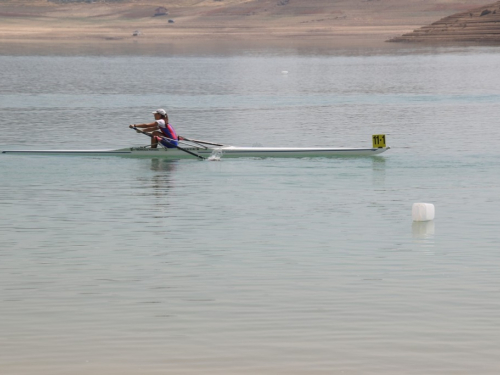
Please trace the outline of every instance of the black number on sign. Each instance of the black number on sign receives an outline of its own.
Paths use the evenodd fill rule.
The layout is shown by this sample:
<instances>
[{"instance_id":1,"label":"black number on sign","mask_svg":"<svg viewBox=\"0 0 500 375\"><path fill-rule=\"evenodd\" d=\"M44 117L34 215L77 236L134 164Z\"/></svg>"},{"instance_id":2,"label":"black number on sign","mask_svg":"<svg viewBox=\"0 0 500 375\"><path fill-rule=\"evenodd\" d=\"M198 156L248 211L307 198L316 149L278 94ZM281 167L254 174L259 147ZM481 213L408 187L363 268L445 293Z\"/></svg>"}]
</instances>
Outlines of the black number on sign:
<instances>
[{"instance_id":1,"label":"black number on sign","mask_svg":"<svg viewBox=\"0 0 500 375\"><path fill-rule=\"evenodd\" d=\"M379 135L372 135L373 143L373 147L376 148L380 148L385 147L385 143L386 139L385 140L385 135L381 134Z\"/></svg>"}]
</instances>

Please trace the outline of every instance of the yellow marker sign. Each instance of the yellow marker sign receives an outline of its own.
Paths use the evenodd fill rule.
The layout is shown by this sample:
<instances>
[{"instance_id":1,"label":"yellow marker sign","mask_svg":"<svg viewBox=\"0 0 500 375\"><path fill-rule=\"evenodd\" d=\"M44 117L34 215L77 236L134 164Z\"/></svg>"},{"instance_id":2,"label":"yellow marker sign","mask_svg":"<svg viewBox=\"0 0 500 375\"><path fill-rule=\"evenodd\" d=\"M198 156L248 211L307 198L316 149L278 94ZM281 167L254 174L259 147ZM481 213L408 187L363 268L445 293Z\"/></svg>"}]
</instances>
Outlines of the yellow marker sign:
<instances>
[{"instance_id":1,"label":"yellow marker sign","mask_svg":"<svg viewBox=\"0 0 500 375\"><path fill-rule=\"evenodd\" d=\"M385 134L380 134L378 135L373 135L372 138L373 144L373 148L385 148L386 146L386 139Z\"/></svg>"}]
</instances>

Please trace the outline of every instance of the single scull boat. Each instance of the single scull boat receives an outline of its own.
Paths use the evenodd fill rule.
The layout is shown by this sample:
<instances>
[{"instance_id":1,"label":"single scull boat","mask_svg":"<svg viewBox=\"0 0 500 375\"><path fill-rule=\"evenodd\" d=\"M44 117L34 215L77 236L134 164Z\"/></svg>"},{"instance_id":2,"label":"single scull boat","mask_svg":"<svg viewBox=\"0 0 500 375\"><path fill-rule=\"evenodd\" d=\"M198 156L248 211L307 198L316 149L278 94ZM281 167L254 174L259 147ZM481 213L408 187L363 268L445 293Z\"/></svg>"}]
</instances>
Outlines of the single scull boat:
<instances>
[{"instance_id":1,"label":"single scull boat","mask_svg":"<svg viewBox=\"0 0 500 375\"><path fill-rule=\"evenodd\" d=\"M270 147L245 147L223 146L224 147L212 148L184 147L187 150L193 152L205 158L215 154L225 158L247 157L262 158L282 158L286 157L291 158L318 157L347 156L368 156L380 154L391 147L375 148L298 148L290 147L286 148ZM173 148L174 149L139 147L132 147L115 150L19 150L3 151L3 153L8 154L47 155L81 155L104 156L122 156L157 158L180 159L193 159L195 157L181 150Z\"/></svg>"},{"instance_id":2,"label":"single scull boat","mask_svg":"<svg viewBox=\"0 0 500 375\"><path fill-rule=\"evenodd\" d=\"M373 136L373 148L341 148L319 147L239 147L215 144L210 142L184 139L191 143L183 142L183 147L173 148L152 148L148 146L124 148L115 150L10 150L1 152L7 154L49 155L117 156L157 158L178 159L190 159L197 158L204 159L213 156L217 156L227 158L298 158L321 157L356 156L371 156L380 154L391 148L385 146L385 135L382 142L382 135Z\"/></svg>"}]
</instances>

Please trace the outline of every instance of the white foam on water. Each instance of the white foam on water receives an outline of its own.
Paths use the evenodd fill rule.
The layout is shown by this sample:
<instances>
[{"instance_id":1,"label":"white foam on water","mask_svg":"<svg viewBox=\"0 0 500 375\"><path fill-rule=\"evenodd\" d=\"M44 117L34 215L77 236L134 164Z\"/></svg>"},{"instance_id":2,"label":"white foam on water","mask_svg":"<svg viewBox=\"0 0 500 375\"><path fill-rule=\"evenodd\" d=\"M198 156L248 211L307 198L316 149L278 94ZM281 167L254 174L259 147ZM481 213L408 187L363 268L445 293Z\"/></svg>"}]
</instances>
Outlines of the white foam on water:
<instances>
[{"instance_id":1,"label":"white foam on water","mask_svg":"<svg viewBox=\"0 0 500 375\"><path fill-rule=\"evenodd\" d=\"M220 148L216 148L214 149L213 150L211 156L210 156L206 159L209 161L220 161L222 157L223 153L222 149Z\"/></svg>"}]
</instances>

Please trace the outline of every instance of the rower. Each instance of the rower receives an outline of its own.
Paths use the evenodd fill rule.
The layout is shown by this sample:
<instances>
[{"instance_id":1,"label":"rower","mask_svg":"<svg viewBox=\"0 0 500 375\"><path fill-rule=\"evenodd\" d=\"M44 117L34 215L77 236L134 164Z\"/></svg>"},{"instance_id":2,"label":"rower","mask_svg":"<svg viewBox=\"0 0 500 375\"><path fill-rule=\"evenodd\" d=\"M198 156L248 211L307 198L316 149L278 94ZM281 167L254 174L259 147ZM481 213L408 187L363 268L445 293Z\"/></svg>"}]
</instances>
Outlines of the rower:
<instances>
[{"instance_id":1,"label":"rower","mask_svg":"<svg viewBox=\"0 0 500 375\"><path fill-rule=\"evenodd\" d=\"M152 132L151 143L151 148L157 148L158 142L158 137L160 137L162 145L168 148L175 148L178 146L178 142L179 138L171 124L169 124L168 115L164 109L158 109L152 113L154 114L155 122L150 123L138 124L129 125L130 128L135 128L134 127L143 129L146 132Z\"/></svg>"}]
</instances>

